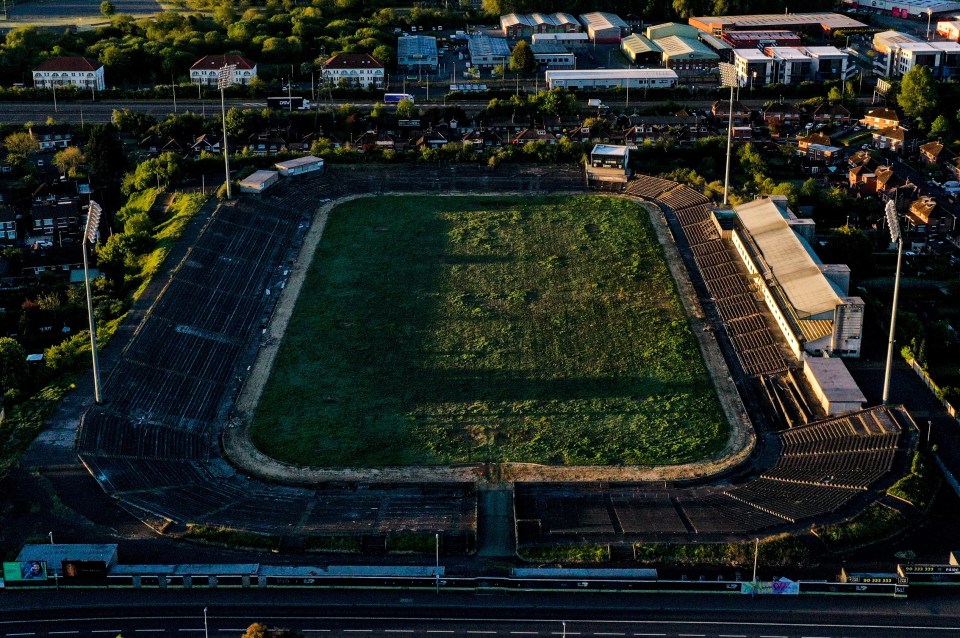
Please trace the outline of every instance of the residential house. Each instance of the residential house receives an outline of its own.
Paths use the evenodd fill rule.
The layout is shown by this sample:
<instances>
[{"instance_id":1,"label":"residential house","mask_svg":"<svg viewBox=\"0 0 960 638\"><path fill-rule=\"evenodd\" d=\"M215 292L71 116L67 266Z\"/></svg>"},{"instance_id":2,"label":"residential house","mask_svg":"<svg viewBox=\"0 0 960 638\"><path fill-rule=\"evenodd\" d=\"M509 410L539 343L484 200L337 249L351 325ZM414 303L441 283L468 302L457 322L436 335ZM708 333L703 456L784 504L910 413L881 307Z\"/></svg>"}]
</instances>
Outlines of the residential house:
<instances>
[{"instance_id":1,"label":"residential house","mask_svg":"<svg viewBox=\"0 0 960 638\"><path fill-rule=\"evenodd\" d=\"M257 156L271 156L288 150L287 135L279 129L266 129L249 136L244 147L247 152Z\"/></svg>"},{"instance_id":2,"label":"residential house","mask_svg":"<svg viewBox=\"0 0 960 638\"><path fill-rule=\"evenodd\" d=\"M0 243L7 244L16 243L18 238L16 214L11 206L0 204Z\"/></svg>"},{"instance_id":3,"label":"residential house","mask_svg":"<svg viewBox=\"0 0 960 638\"><path fill-rule=\"evenodd\" d=\"M358 151L363 152L375 150L394 150L397 144L395 137L389 134L376 131L367 131L359 137L354 143Z\"/></svg>"},{"instance_id":4,"label":"residential house","mask_svg":"<svg viewBox=\"0 0 960 638\"><path fill-rule=\"evenodd\" d=\"M54 88L66 86L73 86L83 89L98 90L105 90L104 66L98 61L83 57L66 56L49 58L33 70L33 80L35 88Z\"/></svg>"},{"instance_id":5,"label":"residential house","mask_svg":"<svg viewBox=\"0 0 960 638\"><path fill-rule=\"evenodd\" d=\"M798 151L799 154L805 154L810 145L823 145L828 146L832 144L831 138L826 134L819 132L814 132L814 133L804 136L797 137Z\"/></svg>"},{"instance_id":6,"label":"residential house","mask_svg":"<svg viewBox=\"0 0 960 638\"><path fill-rule=\"evenodd\" d=\"M178 140L170 136L165 138L157 136L149 136L138 143L138 148L149 157L154 158L164 153L172 153L179 157L184 155L187 147Z\"/></svg>"},{"instance_id":7,"label":"residential house","mask_svg":"<svg viewBox=\"0 0 960 638\"><path fill-rule=\"evenodd\" d=\"M930 236L952 234L955 230L957 221L955 215L939 204L935 198L927 196L923 196L911 203L907 216L910 230L916 232Z\"/></svg>"},{"instance_id":8,"label":"residential house","mask_svg":"<svg viewBox=\"0 0 960 638\"><path fill-rule=\"evenodd\" d=\"M796 106L790 103L774 103L769 106L765 107L763 111L763 118L767 126L771 128L779 128L796 126L801 122L802 114Z\"/></svg>"},{"instance_id":9,"label":"residential house","mask_svg":"<svg viewBox=\"0 0 960 638\"><path fill-rule=\"evenodd\" d=\"M63 149L72 144L73 140L73 136L71 127L67 125L34 125L30 127L29 132L37 143L40 151L56 150Z\"/></svg>"},{"instance_id":10,"label":"residential house","mask_svg":"<svg viewBox=\"0 0 960 638\"><path fill-rule=\"evenodd\" d=\"M894 189L904 185L904 180L897 175L892 167L883 165L878 167L875 171L876 179L876 192L879 193Z\"/></svg>"},{"instance_id":11,"label":"residential house","mask_svg":"<svg viewBox=\"0 0 960 638\"><path fill-rule=\"evenodd\" d=\"M341 53L327 59L323 65L322 75L325 80L331 83L358 86L364 88L379 88L383 86L385 74L383 65L370 55L365 53Z\"/></svg>"},{"instance_id":12,"label":"residential house","mask_svg":"<svg viewBox=\"0 0 960 638\"><path fill-rule=\"evenodd\" d=\"M905 140L905 130L898 126L894 126L875 130L872 133L874 147L881 149L887 149L895 151L899 151L903 148Z\"/></svg>"},{"instance_id":13,"label":"residential house","mask_svg":"<svg viewBox=\"0 0 960 638\"><path fill-rule=\"evenodd\" d=\"M920 155L921 160L926 163L936 165L944 154L944 145L939 141L932 141L924 144L919 147Z\"/></svg>"},{"instance_id":14,"label":"residential house","mask_svg":"<svg viewBox=\"0 0 960 638\"><path fill-rule=\"evenodd\" d=\"M462 140L464 144L468 143L473 144L475 149L480 150L496 149L503 145L503 140L495 131L485 128L480 128L472 131L463 136Z\"/></svg>"},{"instance_id":15,"label":"residential house","mask_svg":"<svg viewBox=\"0 0 960 638\"><path fill-rule=\"evenodd\" d=\"M749 125L752 115L751 110L738 100L733 100L733 122L734 126L742 126ZM726 124L730 113L728 100L717 100L711 107L711 113L715 118L722 119Z\"/></svg>"},{"instance_id":16,"label":"residential house","mask_svg":"<svg viewBox=\"0 0 960 638\"><path fill-rule=\"evenodd\" d=\"M221 153L222 138L209 134L205 133L196 138L189 148L189 155L193 157L198 157L203 153L218 155Z\"/></svg>"},{"instance_id":17,"label":"residential house","mask_svg":"<svg viewBox=\"0 0 960 638\"><path fill-rule=\"evenodd\" d=\"M558 143L558 137L553 133L541 128L527 128L516 135L510 142L514 145L521 146L530 142L545 142L552 145Z\"/></svg>"},{"instance_id":18,"label":"residential house","mask_svg":"<svg viewBox=\"0 0 960 638\"><path fill-rule=\"evenodd\" d=\"M901 124L899 116L893 109L882 107L869 110L859 122L870 129L884 129L893 127L897 127Z\"/></svg>"},{"instance_id":19,"label":"residential house","mask_svg":"<svg viewBox=\"0 0 960 638\"><path fill-rule=\"evenodd\" d=\"M190 68L190 82L204 86L217 87L220 71L223 67L232 65L234 68L231 79L231 84L248 85L253 78L257 76L257 63L239 55L208 55L196 61Z\"/></svg>"},{"instance_id":20,"label":"residential house","mask_svg":"<svg viewBox=\"0 0 960 638\"><path fill-rule=\"evenodd\" d=\"M27 276L39 276L43 273L52 273L69 280L74 280L73 271L82 271L83 265L82 245L78 242L70 244L63 244L56 242L51 245L38 243L23 251L22 266L22 275Z\"/></svg>"},{"instance_id":21,"label":"residential house","mask_svg":"<svg viewBox=\"0 0 960 638\"><path fill-rule=\"evenodd\" d=\"M814 122L822 124L838 124L845 125L850 123L852 119L850 110L846 107L840 104L831 104L827 103L819 106L813 112L812 117Z\"/></svg>"},{"instance_id":22,"label":"residential house","mask_svg":"<svg viewBox=\"0 0 960 638\"><path fill-rule=\"evenodd\" d=\"M423 148L434 149L438 149L446 145L450 141L445 133L434 129L430 129L419 134L414 134L412 141L407 145L411 148L421 149Z\"/></svg>"},{"instance_id":23,"label":"residential house","mask_svg":"<svg viewBox=\"0 0 960 638\"><path fill-rule=\"evenodd\" d=\"M877 165L874 163L867 163L851 167L848 173L848 179L850 188L864 194L874 193L877 191L876 180L876 171Z\"/></svg>"},{"instance_id":24,"label":"residential house","mask_svg":"<svg viewBox=\"0 0 960 638\"><path fill-rule=\"evenodd\" d=\"M40 235L55 235L68 232L75 231L79 228L79 218L80 202L78 197L49 195L34 200L30 212L32 220L31 234L35 236Z\"/></svg>"}]
</instances>

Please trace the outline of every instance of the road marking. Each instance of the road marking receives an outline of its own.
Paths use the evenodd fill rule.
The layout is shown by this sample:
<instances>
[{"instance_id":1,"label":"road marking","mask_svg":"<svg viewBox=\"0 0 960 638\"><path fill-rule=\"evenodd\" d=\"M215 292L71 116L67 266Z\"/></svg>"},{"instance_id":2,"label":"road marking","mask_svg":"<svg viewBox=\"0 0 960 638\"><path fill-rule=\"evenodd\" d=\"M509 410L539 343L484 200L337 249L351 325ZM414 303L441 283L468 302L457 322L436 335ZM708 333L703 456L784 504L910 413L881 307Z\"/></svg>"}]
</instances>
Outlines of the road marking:
<instances>
[{"instance_id":1,"label":"road marking","mask_svg":"<svg viewBox=\"0 0 960 638\"><path fill-rule=\"evenodd\" d=\"M528 631L511 631L510 634L517 635L538 635L539 633L540 632Z\"/></svg>"},{"instance_id":2,"label":"road marking","mask_svg":"<svg viewBox=\"0 0 960 638\"><path fill-rule=\"evenodd\" d=\"M414 633L414 631L412 630L404 630L388 629L384 631L386 632L384 633Z\"/></svg>"},{"instance_id":3,"label":"road marking","mask_svg":"<svg viewBox=\"0 0 960 638\"><path fill-rule=\"evenodd\" d=\"M469 631L469 630L465 633L470 634L495 634L498 632L494 631Z\"/></svg>"},{"instance_id":4,"label":"road marking","mask_svg":"<svg viewBox=\"0 0 960 638\"><path fill-rule=\"evenodd\" d=\"M662 633L634 633L633 636L666 636L666 634Z\"/></svg>"},{"instance_id":5,"label":"road marking","mask_svg":"<svg viewBox=\"0 0 960 638\"><path fill-rule=\"evenodd\" d=\"M594 632L594 635L601 636L622 636L626 635L624 633L610 632Z\"/></svg>"},{"instance_id":6,"label":"road marking","mask_svg":"<svg viewBox=\"0 0 960 638\"><path fill-rule=\"evenodd\" d=\"M746 638L746 635L739 635L723 634L719 634L719 638Z\"/></svg>"},{"instance_id":7,"label":"road marking","mask_svg":"<svg viewBox=\"0 0 960 638\"><path fill-rule=\"evenodd\" d=\"M9 633L5 635L11 637L20 636L32 636L36 634L32 632L28 632L26 633Z\"/></svg>"},{"instance_id":8,"label":"road marking","mask_svg":"<svg viewBox=\"0 0 960 638\"><path fill-rule=\"evenodd\" d=\"M346 633L370 633L374 630L370 629L347 629L343 630Z\"/></svg>"},{"instance_id":9,"label":"road marking","mask_svg":"<svg viewBox=\"0 0 960 638\"><path fill-rule=\"evenodd\" d=\"M446 634L448 633L451 634L455 632L452 630L426 630L426 633L437 633Z\"/></svg>"},{"instance_id":10,"label":"road marking","mask_svg":"<svg viewBox=\"0 0 960 638\"><path fill-rule=\"evenodd\" d=\"M329 632L332 630L328 629L305 629L304 632Z\"/></svg>"}]
</instances>

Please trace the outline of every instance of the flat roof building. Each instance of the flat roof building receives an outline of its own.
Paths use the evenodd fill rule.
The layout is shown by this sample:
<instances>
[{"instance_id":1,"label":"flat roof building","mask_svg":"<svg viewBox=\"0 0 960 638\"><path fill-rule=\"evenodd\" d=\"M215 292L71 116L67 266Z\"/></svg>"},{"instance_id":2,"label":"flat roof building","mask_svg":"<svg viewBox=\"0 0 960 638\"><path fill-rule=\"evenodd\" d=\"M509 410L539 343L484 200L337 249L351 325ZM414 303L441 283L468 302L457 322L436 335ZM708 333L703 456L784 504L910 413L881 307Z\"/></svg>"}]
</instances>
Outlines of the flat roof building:
<instances>
[{"instance_id":1,"label":"flat roof building","mask_svg":"<svg viewBox=\"0 0 960 638\"><path fill-rule=\"evenodd\" d=\"M530 41L534 44L548 42L554 42L562 44L571 50L584 50L589 44L589 37L586 33L580 32L574 33L533 34Z\"/></svg>"},{"instance_id":2,"label":"flat roof building","mask_svg":"<svg viewBox=\"0 0 960 638\"><path fill-rule=\"evenodd\" d=\"M926 19L928 15L933 15L951 12L960 11L960 3L952 0L870 0L869 8L877 12L885 12L890 14L894 17L907 18L919 18ZM868 6L861 0L857 2L853 0L844 0L844 4L862 6Z\"/></svg>"},{"instance_id":3,"label":"flat roof building","mask_svg":"<svg viewBox=\"0 0 960 638\"><path fill-rule=\"evenodd\" d=\"M726 31L719 37L734 48L754 48L770 46L800 46L802 42L800 37L796 33L786 30L775 30L771 31Z\"/></svg>"},{"instance_id":4,"label":"flat roof building","mask_svg":"<svg viewBox=\"0 0 960 638\"><path fill-rule=\"evenodd\" d=\"M282 176L289 177L322 170L324 166L324 159L310 155L276 163L275 166Z\"/></svg>"},{"instance_id":5,"label":"flat roof building","mask_svg":"<svg viewBox=\"0 0 960 638\"><path fill-rule=\"evenodd\" d=\"M257 194L262 193L274 185L279 181L279 171L259 170L249 176L243 179L239 183L240 191L244 193L250 193Z\"/></svg>"},{"instance_id":6,"label":"flat roof building","mask_svg":"<svg viewBox=\"0 0 960 638\"><path fill-rule=\"evenodd\" d=\"M555 42L538 42L531 45L531 49L538 67L545 69L573 69L576 65L575 55L567 49L562 43Z\"/></svg>"},{"instance_id":7,"label":"flat roof building","mask_svg":"<svg viewBox=\"0 0 960 638\"><path fill-rule=\"evenodd\" d=\"M861 29L869 26L844 14L825 12L809 13L759 14L732 16L710 16L692 17L688 19L689 24L702 31L720 36L727 31L760 30L775 30L814 31L823 34L830 34L839 29Z\"/></svg>"},{"instance_id":8,"label":"flat roof building","mask_svg":"<svg viewBox=\"0 0 960 638\"><path fill-rule=\"evenodd\" d=\"M509 62L511 51L509 46L504 38L495 38L482 34L477 34L469 36L468 46L471 62L475 67L488 68L496 66L505 65Z\"/></svg>"},{"instance_id":9,"label":"flat roof building","mask_svg":"<svg viewBox=\"0 0 960 638\"><path fill-rule=\"evenodd\" d=\"M604 12L592 12L578 16L591 40L597 43L619 43L621 39L630 33L630 28L628 24L615 14Z\"/></svg>"},{"instance_id":10,"label":"flat roof building","mask_svg":"<svg viewBox=\"0 0 960 638\"><path fill-rule=\"evenodd\" d=\"M678 77L675 71L668 69L612 69L602 70L547 71L545 75L548 89L559 87L570 88L593 88L602 89L625 88L669 88L676 85Z\"/></svg>"},{"instance_id":11,"label":"flat roof building","mask_svg":"<svg viewBox=\"0 0 960 638\"><path fill-rule=\"evenodd\" d=\"M45 562L49 576L64 577L64 563L74 563L85 564L97 563L102 564L103 574L117 563L117 544L53 544L43 543L24 545L17 557L17 562L23 563L36 561Z\"/></svg>"},{"instance_id":12,"label":"flat roof building","mask_svg":"<svg viewBox=\"0 0 960 638\"><path fill-rule=\"evenodd\" d=\"M586 168L587 178L592 181L626 183L631 173L629 167L629 148L625 145L596 144L590 154L590 162Z\"/></svg>"},{"instance_id":13,"label":"flat roof building","mask_svg":"<svg viewBox=\"0 0 960 638\"><path fill-rule=\"evenodd\" d=\"M838 415L861 410L867 401L861 390L847 369L842 359L826 357L812 357L805 354L803 358L803 368L804 374L824 412L829 416Z\"/></svg>"},{"instance_id":14,"label":"flat roof building","mask_svg":"<svg viewBox=\"0 0 960 638\"><path fill-rule=\"evenodd\" d=\"M435 73L439 67L437 39L431 36L414 35L398 37L397 60L397 66L402 71L410 71Z\"/></svg>"}]
</instances>

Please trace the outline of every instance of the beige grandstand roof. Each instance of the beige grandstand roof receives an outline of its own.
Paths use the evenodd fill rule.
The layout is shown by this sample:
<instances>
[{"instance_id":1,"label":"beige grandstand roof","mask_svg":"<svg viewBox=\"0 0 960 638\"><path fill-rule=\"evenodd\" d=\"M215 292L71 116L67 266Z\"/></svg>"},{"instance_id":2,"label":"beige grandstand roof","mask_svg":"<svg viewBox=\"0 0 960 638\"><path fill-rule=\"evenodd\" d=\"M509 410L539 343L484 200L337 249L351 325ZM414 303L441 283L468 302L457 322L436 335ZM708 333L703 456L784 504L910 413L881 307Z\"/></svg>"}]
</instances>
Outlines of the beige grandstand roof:
<instances>
[{"instance_id":1,"label":"beige grandstand roof","mask_svg":"<svg viewBox=\"0 0 960 638\"><path fill-rule=\"evenodd\" d=\"M842 300L823 275L818 265L784 218L778 205L770 198L762 198L735 208L738 218L753 240L796 313L798 318L803 319L833 311Z\"/></svg>"}]
</instances>

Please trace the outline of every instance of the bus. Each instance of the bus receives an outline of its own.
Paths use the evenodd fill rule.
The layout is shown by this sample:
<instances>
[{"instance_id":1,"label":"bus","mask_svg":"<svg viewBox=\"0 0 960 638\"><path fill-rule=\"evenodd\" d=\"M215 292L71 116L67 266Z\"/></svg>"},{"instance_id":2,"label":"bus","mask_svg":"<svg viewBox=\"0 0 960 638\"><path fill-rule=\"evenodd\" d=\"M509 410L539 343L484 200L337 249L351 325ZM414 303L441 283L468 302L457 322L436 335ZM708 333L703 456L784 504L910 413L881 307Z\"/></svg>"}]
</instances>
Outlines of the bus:
<instances>
[{"instance_id":1,"label":"bus","mask_svg":"<svg viewBox=\"0 0 960 638\"><path fill-rule=\"evenodd\" d=\"M396 104L404 100L407 100L414 103L414 98L412 95L404 93L388 93L384 95L384 100L383 100L385 104Z\"/></svg>"}]
</instances>

